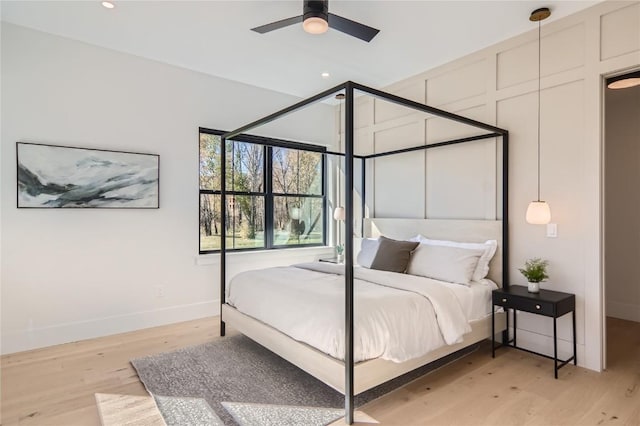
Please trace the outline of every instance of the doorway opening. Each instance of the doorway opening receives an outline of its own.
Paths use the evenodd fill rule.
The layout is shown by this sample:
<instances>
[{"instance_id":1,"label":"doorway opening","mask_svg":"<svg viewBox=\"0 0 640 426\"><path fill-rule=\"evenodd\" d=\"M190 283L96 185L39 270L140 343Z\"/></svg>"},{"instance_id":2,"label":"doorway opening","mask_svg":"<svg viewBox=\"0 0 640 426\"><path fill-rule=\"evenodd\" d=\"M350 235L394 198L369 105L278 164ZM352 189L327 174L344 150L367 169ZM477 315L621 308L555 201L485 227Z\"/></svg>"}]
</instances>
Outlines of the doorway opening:
<instances>
[{"instance_id":1,"label":"doorway opening","mask_svg":"<svg viewBox=\"0 0 640 426\"><path fill-rule=\"evenodd\" d=\"M605 339L604 359L608 370L617 370L629 368L640 356L640 173L640 70L606 79L604 99L604 253Z\"/></svg>"}]
</instances>

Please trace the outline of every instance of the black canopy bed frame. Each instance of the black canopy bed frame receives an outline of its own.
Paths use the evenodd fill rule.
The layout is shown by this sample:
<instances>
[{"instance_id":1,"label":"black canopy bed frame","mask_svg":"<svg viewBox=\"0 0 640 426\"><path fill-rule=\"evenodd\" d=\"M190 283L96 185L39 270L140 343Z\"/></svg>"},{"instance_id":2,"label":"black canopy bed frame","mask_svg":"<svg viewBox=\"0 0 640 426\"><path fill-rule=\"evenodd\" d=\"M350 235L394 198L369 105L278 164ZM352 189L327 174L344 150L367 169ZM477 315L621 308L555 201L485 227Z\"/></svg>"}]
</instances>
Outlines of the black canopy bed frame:
<instances>
[{"instance_id":1,"label":"black canopy bed frame","mask_svg":"<svg viewBox=\"0 0 640 426\"><path fill-rule=\"evenodd\" d=\"M358 368L354 363L354 232L354 158L362 161L361 175L362 225L363 237L365 226L371 226L369 219L365 220L366 160L380 157L495 138L502 142L502 220L491 222L499 227L499 234L500 249L495 257L499 259L499 278L504 289L508 287L508 131L495 126L477 121L353 82L348 81L221 136L221 159L226 157L226 140L244 136L245 132L270 122L339 93L345 93L345 116L344 153L325 151L324 155L344 156L345 232L345 348L344 363L290 338L282 333L239 312L226 303L226 209L221 208L221 229L220 294L221 302L220 335L225 336L226 320L241 332L343 393L345 397L345 420L348 425L354 422L354 395L390 379L487 337L487 327L483 325L468 344L465 334L465 342L454 346L452 350L437 351L414 362L406 362L404 368L396 368L388 361L383 365L376 365L376 370L389 370L381 378L367 383L354 384L354 368ZM354 152L354 111L356 90L383 100L419 111L467 125L489 133L367 155L359 155ZM221 160L221 206L226 206L226 162ZM326 370L344 371L343 382L339 383L327 376ZM503 331L503 340L507 339L504 315L498 328ZM295 354L299 350L305 354Z\"/></svg>"}]
</instances>

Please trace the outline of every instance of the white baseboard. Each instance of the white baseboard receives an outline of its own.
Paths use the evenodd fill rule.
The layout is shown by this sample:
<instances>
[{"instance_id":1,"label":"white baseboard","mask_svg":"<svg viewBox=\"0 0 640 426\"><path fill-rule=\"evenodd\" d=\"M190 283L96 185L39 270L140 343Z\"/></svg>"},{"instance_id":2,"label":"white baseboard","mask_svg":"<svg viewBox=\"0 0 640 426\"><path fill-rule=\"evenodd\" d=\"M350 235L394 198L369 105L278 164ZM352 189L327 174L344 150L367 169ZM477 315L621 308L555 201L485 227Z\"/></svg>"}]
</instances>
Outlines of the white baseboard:
<instances>
[{"instance_id":1,"label":"white baseboard","mask_svg":"<svg viewBox=\"0 0 640 426\"><path fill-rule=\"evenodd\" d=\"M606 315L612 317L636 322L640 322L640 305L619 302L611 301L607 301L606 305Z\"/></svg>"},{"instance_id":2,"label":"white baseboard","mask_svg":"<svg viewBox=\"0 0 640 426\"><path fill-rule=\"evenodd\" d=\"M541 334L518 328L517 333L517 346L533 351L541 353L549 356L553 356L553 336L549 336ZM557 344L558 346L558 358L561 360L569 359L573 354L573 342L558 338ZM585 345L578 343L576 346L576 352L578 365L587 368L584 363L585 361ZM510 328L511 337L514 329Z\"/></svg>"},{"instance_id":3,"label":"white baseboard","mask_svg":"<svg viewBox=\"0 0 640 426\"><path fill-rule=\"evenodd\" d=\"M220 311L220 300L210 301L169 307L155 310L138 312L122 315L71 323L67 323L3 334L1 347L3 355L18 352L71 342L127 332L164 325L207 317L219 315Z\"/></svg>"}]
</instances>

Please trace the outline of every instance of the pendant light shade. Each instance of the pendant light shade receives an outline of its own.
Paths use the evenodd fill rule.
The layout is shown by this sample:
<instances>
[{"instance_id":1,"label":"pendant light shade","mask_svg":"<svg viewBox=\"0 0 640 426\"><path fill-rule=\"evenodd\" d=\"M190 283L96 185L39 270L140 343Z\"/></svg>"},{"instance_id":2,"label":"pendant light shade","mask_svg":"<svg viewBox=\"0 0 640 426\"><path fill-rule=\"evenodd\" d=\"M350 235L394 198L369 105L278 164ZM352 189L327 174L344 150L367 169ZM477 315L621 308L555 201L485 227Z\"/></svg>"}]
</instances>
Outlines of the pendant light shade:
<instances>
[{"instance_id":1,"label":"pendant light shade","mask_svg":"<svg viewBox=\"0 0 640 426\"><path fill-rule=\"evenodd\" d=\"M526 212L526 221L531 224L546 224L550 223L551 218L551 214L549 204L544 201L534 201L530 202Z\"/></svg>"},{"instance_id":2,"label":"pendant light shade","mask_svg":"<svg viewBox=\"0 0 640 426\"><path fill-rule=\"evenodd\" d=\"M299 220L301 217L301 209L298 207L292 207L290 213L290 218L294 220Z\"/></svg>"},{"instance_id":3,"label":"pendant light shade","mask_svg":"<svg viewBox=\"0 0 640 426\"><path fill-rule=\"evenodd\" d=\"M532 224L546 224L550 223L551 217L550 207L548 203L540 200L540 98L541 88L540 84L541 76L541 21L549 17L551 13L548 8L542 8L534 10L531 14L530 20L534 22L538 22L538 88L537 97L538 101L537 122L537 200L530 203L526 212L526 222Z\"/></svg>"},{"instance_id":4,"label":"pendant light shade","mask_svg":"<svg viewBox=\"0 0 640 426\"><path fill-rule=\"evenodd\" d=\"M345 219L345 211L344 207L336 207L333 214L334 219L340 221L344 221Z\"/></svg>"}]
</instances>

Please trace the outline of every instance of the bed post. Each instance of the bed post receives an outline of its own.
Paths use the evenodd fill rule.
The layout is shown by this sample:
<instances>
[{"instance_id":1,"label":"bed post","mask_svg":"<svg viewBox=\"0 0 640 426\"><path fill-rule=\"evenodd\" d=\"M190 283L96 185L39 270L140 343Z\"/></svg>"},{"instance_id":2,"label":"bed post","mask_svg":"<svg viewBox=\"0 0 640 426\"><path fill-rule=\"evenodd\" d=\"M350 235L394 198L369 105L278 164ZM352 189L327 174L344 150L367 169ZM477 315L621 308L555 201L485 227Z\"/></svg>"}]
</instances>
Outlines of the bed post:
<instances>
[{"instance_id":1,"label":"bed post","mask_svg":"<svg viewBox=\"0 0 640 426\"><path fill-rule=\"evenodd\" d=\"M502 287L507 290L509 286L509 270L508 266L509 254L509 242L508 233L509 229L508 224L508 195L509 189L508 180L509 172L508 168L509 146L509 135L507 130L502 135L502 180L503 184L502 193Z\"/></svg>"},{"instance_id":2,"label":"bed post","mask_svg":"<svg viewBox=\"0 0 640 426\"><path fill-rule=\"evenodd\" d=\"M509 190L508 179L509 172L508 167L508 163L509 151L508 146L509 138L508 131L505 131L502 135L502 180L503 184L502 191L502 288L506 290L509 288L509 272L508 261L509 257L508 232L508 194ZM502 332L502 340L503 344L507 344L509 340L509 331L508 328ZM507 313L507 325L508 323L508 311Z\"/></svg>"},{"instance_id":3,"label":"bed post","mask_svg":"<svg viewBox=\"0 0 640 426\"><path fill-rule=\"evenodd\" d=\"M222 307L226 301L226 218L226 139L223 135L221 138L220 152L221 164L220 178L221 192L221 211L220 215L221 219L221 225L220 260L220 336L225 336L226 332L225 322L222 317Z\"/></svg>"},{"instance_id":4,"label":"bed post","mask_svg":"<svg viewBox=\"0 0 640 426\"><path fill-rule=\"evenodd\" d=\"M362 166L361 175L361 219L360 223L361 223L360 227L361 231L361 238L365 238L364 230L364 226L366 202L366 163L367 157L361 157L361 168Z\"/></svg>"},{"instance_id":5,"label":"bed post","mask_svg":"<svg viewBox=\"0 0 640 426\"><path fill-rule=\"evenodd\" d=\"M346 425L354 424L354 355L353 351L354 341L353 333L354 329L354 312L353 251L353 234L354 208L353 197L354 181L353 176L354 156L354 87L353 82L349 81L345 84L346 99L345 104L345 199L345 301L345 419Z\"/></svg>"}]
</instances>

